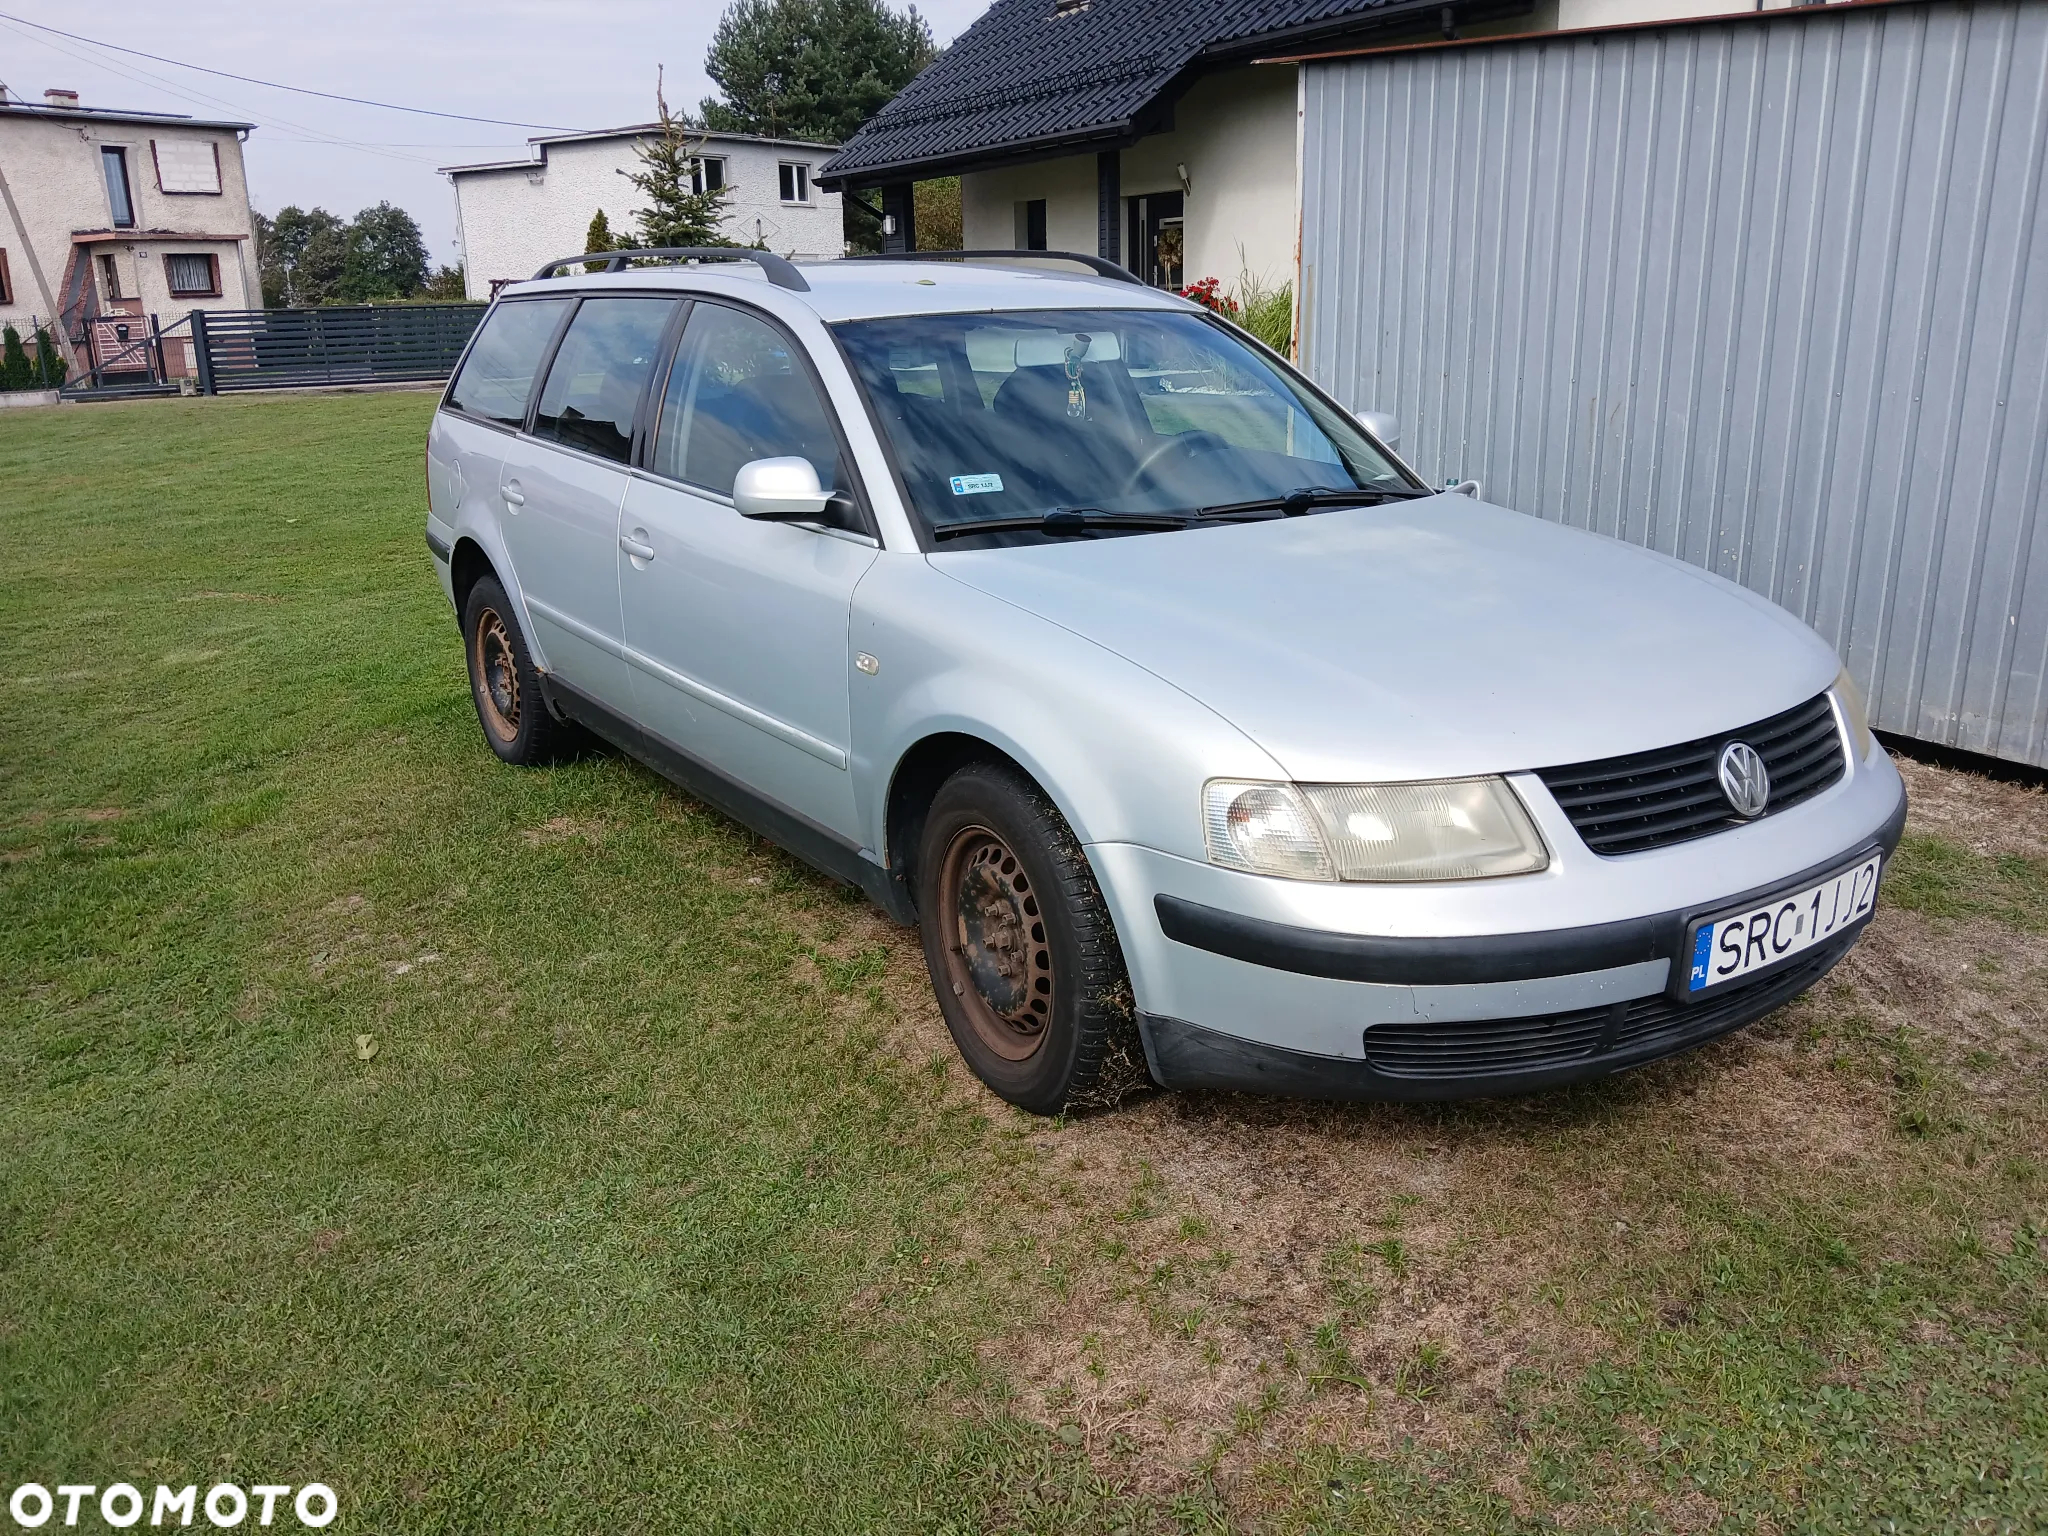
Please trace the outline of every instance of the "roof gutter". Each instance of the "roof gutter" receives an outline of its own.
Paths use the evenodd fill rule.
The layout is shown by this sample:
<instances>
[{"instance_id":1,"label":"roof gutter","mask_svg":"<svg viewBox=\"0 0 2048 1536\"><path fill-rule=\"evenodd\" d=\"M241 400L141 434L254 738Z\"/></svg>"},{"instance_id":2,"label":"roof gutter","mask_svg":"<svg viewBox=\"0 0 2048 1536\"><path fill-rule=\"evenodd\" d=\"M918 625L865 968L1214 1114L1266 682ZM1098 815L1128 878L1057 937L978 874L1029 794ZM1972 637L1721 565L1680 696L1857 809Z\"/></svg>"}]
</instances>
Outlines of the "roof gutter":
<instances>
[{"instance_id":1,"label":"roof gutter","mask_svg":"<svg viewBox=\"0 0 2048 1536\"><path fill-rule=\"evenodd\" d=\"M1253 61L1260 64L1301 64L1416 52L1475 48L1562 39L1577 39L1701 25L1781 21L1794 18L1818 19L1848 12L1930 3L1934 0L1826 0L1825 4L1810 3L1744 11L1722 12L1535 32L1504 33L1483 36L1261 56Z\"/></svg>"},{"instance_id":2,"label":"roof gutter","mask_svg":"<svg viewBox=\"0 0 2048 1536\"><path fill-rule=\"evenodd\" d=\"M0 101L0 114L25 119L83 123L101 123L122 126L152 126L214 130L253 131L258 125L246 122L201 119L175 114L158 114L94 108L60 108L19 100Z\"/></svg>"},{"instance_id":3,"label":"roof gutter","mask_svg":"<svg viewBox=\"0 0 2048 1536\"><path fill-rule=\"evenodd\" d=\"M1144 130L1135 126L1133 120L1125 120L1012 141L995 149L981 149L953 155L900 161L814 177L814 184L825 191L859 190L907 180L922 180L1061 157L1069 153L1127 148L1144 135Z\"/></svg>"},{"instance_id":4,"label":"roof gutter","mask_svg":"<svg viewBox=\"0 0 2048 1536\"><path fill-rule=\"evenodd\" d=\"M1229 40L1207 45L1196 58L1213 63L1231 61L1278 62L1276 50L1306 49L1318 42L1395 28L1410 28L1432 23L1450 26L1495 20L1534 13L1535 0L1394 0L1376 11L1304 23L1246 40Z\"/></svg>"}]
</instances>

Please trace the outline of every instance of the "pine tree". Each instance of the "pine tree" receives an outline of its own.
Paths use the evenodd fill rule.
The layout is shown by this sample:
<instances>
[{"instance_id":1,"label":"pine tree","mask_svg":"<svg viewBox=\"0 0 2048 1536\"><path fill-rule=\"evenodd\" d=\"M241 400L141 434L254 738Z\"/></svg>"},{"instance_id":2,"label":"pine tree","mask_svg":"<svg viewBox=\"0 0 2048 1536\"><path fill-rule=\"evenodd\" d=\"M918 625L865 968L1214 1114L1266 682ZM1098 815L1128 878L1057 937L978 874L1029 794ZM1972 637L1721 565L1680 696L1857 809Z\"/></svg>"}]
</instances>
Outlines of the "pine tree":
<instances>
[{"instance_id":1,"label":"pine tree","mask_svg":"<svg viewBox=\"0 0 2048 1536\"><path fill-rule=\"evenodd\" d=\"M18 332L11 324L0 331L0 391L16 391L29 389L33 382L31 366Z\"/></svg>"},{"instance_id":2,"label":"pine tree","mask_svg":"<svg viewBox=\"0 0 2048 1536\"><path fill-rule=\"evenodd\" d=\"M30 365L32 376L31 387L58 388L64 384L70 363L58 347L46 327L38 326L34 335L37 356Z\"/></svg>"},{"instance_id":3,"label":"pine tree","mask_svg":"<svg viewBox=\"0 0 2048 1536\"><path fill-rule=\"evenodd\" d=\"M596 211L587 228L585 250L589 253L607 252L627 248L627 242L614 236L605 211L601 208ZM603 263L591 262L585 264L587 273L601 270Z\"/></svg>"},{"instance_id":4,"label":"pine tree","mask_svg":"<svg viewBox=\"0 0 2048 1536\"><path fill-rule=\"evenodd\" d=\"M641 244L648 247L696 247L733 245L719 227L726 188L721 187L697 193L692 186L697 164L705 148L703 139L691 140L684 120L670 115L658 76L657 101L661 137L635 146L644 169L625 175L650 205L637 211Z\"/></svg>"},{"instance_id":5,"label":"pine tree","mask_svg":"<svg viewBox=\"0 0 2048 1536\"><path fill-rule=\"evenodd\" d=\"M884 0L732 0L714 32L704 67L722 94L702 101L704 127L843 143L930 63L937 53L930 29L913 5L899 14Z\"/></svg>"}]
</instances>

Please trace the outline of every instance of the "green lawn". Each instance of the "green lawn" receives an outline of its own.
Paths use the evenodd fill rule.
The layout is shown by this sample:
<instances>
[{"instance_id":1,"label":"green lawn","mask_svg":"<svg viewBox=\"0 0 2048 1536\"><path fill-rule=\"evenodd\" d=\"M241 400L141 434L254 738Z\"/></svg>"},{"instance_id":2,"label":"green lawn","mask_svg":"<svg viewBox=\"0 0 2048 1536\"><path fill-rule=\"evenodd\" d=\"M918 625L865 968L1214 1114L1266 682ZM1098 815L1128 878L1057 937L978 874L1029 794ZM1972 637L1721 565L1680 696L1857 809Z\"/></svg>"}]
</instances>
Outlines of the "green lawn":
<instances>
[{"instance_id":1,"label":"green lawn","mask_svg":"<svg viewBox=\"0 0 2048 1536\"><path fill-rule=\"evenodd\" d=\"M0 1483L331 1483L346 1531L1533 1531L1547 1529L2022 1532L2048 1529L2048 1088L2037 934L2048 927L2048 860L1912 834L1871 942L1816 996L1723 1046L1609 1084L1528 1103L1425 1110L1158 1097L1066 1125L1027 1120L984 1095L951 1058L910 941L863 905L636 767L606 755L542 773L502 768L478 740L454 629L422 540L424 394L70 407L0 416L0 1328Z\"/></svg>"}]
</instances>

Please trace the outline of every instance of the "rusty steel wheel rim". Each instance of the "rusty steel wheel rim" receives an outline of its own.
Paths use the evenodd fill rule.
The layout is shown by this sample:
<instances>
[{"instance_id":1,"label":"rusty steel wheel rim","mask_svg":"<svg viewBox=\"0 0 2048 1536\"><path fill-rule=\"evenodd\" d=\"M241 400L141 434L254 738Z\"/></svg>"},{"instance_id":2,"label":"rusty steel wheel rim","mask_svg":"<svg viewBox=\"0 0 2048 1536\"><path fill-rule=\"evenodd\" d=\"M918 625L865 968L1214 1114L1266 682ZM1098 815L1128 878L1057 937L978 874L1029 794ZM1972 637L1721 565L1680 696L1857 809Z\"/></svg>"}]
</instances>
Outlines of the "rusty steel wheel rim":
<instances>
[{"instance_id":1,"label":"rusty steel wheel rim","mask_svg":"<svg viewBox=\"0 0 2048 1536\"><path fill-rule=\"evenodd\" d=\"M940 887L947 922L946 951L947 982L979 1038L997 1055L1010 1061L1025 1061L1042 1048L1050 1019L1055 978L1044 917L1036 891L1020 861L999 835L984 826L962 828L948 847L942 865Z\"/></svg>"},{"instance_id":2,"label":"rusty steel wheel rim","mask_svg":"<svg viewBox=\"0 0 2048 1536\"><path fill-rule=\"evenodd\" d=\"M520 693L518 669L509 629L501 615L488 607L480 613L474 639L478 696L487 727L502 741L510 742L517 737L520 717Z\"/></svg>"}]
</instances>

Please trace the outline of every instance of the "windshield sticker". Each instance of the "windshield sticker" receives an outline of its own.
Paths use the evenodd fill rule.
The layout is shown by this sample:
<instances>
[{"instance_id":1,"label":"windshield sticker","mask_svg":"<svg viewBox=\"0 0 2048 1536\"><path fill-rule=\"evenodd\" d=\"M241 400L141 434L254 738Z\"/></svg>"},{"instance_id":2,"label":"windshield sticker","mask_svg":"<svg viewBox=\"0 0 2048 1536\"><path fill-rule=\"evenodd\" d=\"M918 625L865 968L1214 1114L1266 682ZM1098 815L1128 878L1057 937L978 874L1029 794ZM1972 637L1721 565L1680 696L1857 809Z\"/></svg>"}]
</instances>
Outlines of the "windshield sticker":
<instances>
[{"instance_id":1,"label":"windshield sticker","mask_svg":"<svg viewBox=\"0 0 2048 1536\"><path fill-rule=\"evenodd\" d=\"M985 473L951 477L950 483L953 495L960 496L1001 492L1004 488L1000 474Z\"/></svg>"}]
</instances>

